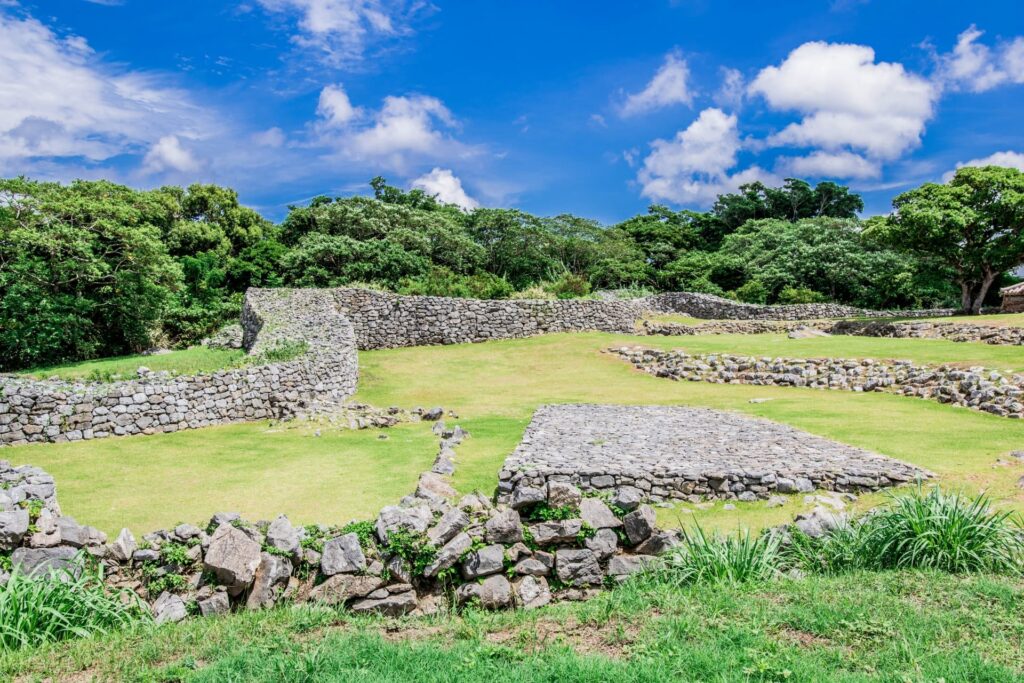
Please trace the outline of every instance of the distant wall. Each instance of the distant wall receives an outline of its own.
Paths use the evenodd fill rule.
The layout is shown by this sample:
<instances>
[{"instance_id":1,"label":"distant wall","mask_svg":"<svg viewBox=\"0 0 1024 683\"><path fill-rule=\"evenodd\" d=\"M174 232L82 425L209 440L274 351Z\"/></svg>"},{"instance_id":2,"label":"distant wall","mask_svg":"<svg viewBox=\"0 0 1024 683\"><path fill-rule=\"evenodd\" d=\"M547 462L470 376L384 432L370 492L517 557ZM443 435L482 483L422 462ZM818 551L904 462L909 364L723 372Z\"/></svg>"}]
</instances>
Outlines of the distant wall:
<instances>
[{"instance_id":1,"label":"distant wall","mask_svg":"<svg viewBox=\"0 0 1024 683\"><path fill-rule=\"evenodd\" d=\"M292 360L174 378L166 373L142 373L138 379L109 383L26 380L8 376L0 379L0 445L85 440L115 435L148 434L203 427L215 424L267 418L280 418L325 411L355 391L358 373L354 331L344 316L338 313L330 290L250 290L246 296L242 316L246 349L254 356L285 342L305 343L305 353Z\"/></svg>"},{"instance_id":2,"label":"distant wall","mask_svg":"<svg viewBox=\"0 0 1024 683\"><path fill-rule=\"evenodd\" d=\"M497 339L520 338L547 333L581 331L632 332L646 307L643 301L547 300L483 300L445 297L403 296L362 289L338 289L333 292L339 308L352 323L360 349L373 349L486 341Z\"/></svg>"},{"instance_id":3,"label":"distant wall","mask_svg":"<svg viewBox=\"0 0 1024 683\"><path fill-rule=\"evenodd\" d=\"M947 316L956 313L955 309L935 309L875 311L831 303L780 305L760 305L743 303L712 295L686 292L668 292L647 297L643 300L650 309L659 312L679 313L702 319L777 320L804 320L828 318L865 317L928 317Z\"/></svg>"}]
</instances>

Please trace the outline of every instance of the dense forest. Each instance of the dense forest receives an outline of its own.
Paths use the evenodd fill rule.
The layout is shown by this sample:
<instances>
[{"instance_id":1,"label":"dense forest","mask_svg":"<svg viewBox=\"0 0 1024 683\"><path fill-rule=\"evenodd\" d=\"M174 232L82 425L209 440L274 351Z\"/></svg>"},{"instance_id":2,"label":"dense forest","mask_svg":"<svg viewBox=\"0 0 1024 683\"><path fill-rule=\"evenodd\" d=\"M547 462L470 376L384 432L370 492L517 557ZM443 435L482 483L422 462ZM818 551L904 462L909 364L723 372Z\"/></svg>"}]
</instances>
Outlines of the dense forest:
<instances>
[{"instance_id":1,"label":"dense forest","mask_svg":"<svg viewBox=\"0 0 1024 683\"><path fill-rule=\"evenodd\" d=\"M212 185L137 190L104 181L45 183L21 178L0 180L0 369L5 370L134 352L156 345L190 345L237 317L243 292L249 287L366 285L401 293L496 298L563 298L587 296L596 289L681 290L711 293L754 303L839 302L869 308L929 307L960 304L977 309L1021 257L1023 174L1008 168L963 169L949 185L927 185L897 197L893 216L858 221L863 200L845 186L790 179L777 189L754 183L720 196L708 212L678 211L659 205L610 227L570 214L542 218L516 209L481 208L466 212L417 190L403 191L378 178L371 181L373 196L317 197L305 206L292 206L280 225L239 204L236 191ZM984 241L984 254L970 254L970 240ZM1009 206L980 215L994 201ZM1001 260L990 253L1001 238ZM1006 241L1007 224L1017 237Z\"/></svg>"}]
</instances>

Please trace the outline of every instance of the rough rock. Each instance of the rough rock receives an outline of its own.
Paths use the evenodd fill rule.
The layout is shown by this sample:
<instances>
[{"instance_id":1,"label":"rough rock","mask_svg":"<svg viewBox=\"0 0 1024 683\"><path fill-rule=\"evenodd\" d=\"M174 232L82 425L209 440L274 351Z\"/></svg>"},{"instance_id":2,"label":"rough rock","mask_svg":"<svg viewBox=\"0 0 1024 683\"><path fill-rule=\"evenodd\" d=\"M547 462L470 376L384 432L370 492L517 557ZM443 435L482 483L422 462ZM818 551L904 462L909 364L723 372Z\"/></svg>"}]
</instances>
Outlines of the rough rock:
<instances>
[{"instance_id":1,"label":"rough rock","mask_svg":"<svg viewBox=\"0 0 1024 683\"><path fill-rule=\"evenodd\" d=\"M531 525L529 528L535 542L542 546L575 541L583 529L583 521L579 519L568 519L543 522Z\"/></svg>"},{"instance_id":2,"label":"rough rock","mask_svg":"<svg viewBox=\"0 0 1024 683\"><path fill-rule=\"evenodd\" d=\"M400 529L414 533L424 533L433 521L433 516L429 508L424 505L410 507L390 506L384 507L380 512L375 527L378 538L385 543L388 541L388 533Z\"/></svg>"},{"instance_id":3,"label":"rough rock","mask_svg":"<svg viewBox=\"0 0 1024 683\"><path fill-rule=\"evenodd\" d=\"M461 532L470 524L469 516L459 508L454 508L443 514L437 524L428 531L427 535L430 542L434 545L444 545Z\"/></svg>"},{"instance_id":4,"label":"rough rock","mask_svg":"<svg viewBox=\"0 0 1024 683\"><path fill-rule=\"evenodd\" d=\"M586 539L584 543L585 547L596 555L601 562L605 561L613 555L617 549L618 545L618 536L616 532L611 529L600 529L591 537Z\"/></svg>"},{"instance_id":5,"label":"rough rock","mask_svg":"<svg viewBox=\"0 0 1024 683\"><path fill-rule=\"evenodd\" d=\"M628 540L631 545L636 545L649 538L654 531L656 524L656 518L654 510L648 505L641 505L635 510L624 517L623 521L626 535Z\"/></svg>"},{"instance_id":6,"label":"rough rock","mask_svg":"<svg viewBox=\"0 0 1024 683\"><path fill-rule=\"evenodd\" d=\"M153 613L157 624L181 622L187 615L186 605L180 596L164 591L157 599L153 606Z\"/></svg>"},{"instance_id":7,"label":"rough rock","mask_svg":"<svg viewBox=\"0 0 1024 683\"><path fill-rule=\"evenodd\" d=\"M242 531L229 524L225 524L216 529L210 541L209 547L204 558L204 568L214 574L221 585L225 586L229 594L236 595L247 589L252 582L261 561L261 546Z\"/></svg>"},{"instance_id":8,"label":"rough rock","mask_svg":"<svg viewBox=\"0 0 1024 683\"><path fill-rule=\"evenodd\" d=\"M16 509L12 511L0 512L0 550L10 550L18 546L27 532L29 527L29 513L27 509Z\"/></svg>"},{"instance_id":9,"label":"rough rock","mask_svg":"<svg viewBox=\"0 0 1024 683\"><path fill-rule=\"evenodd\" d=\"M351 604L350 608L353 613L378 613L388 616L396 617L405 615L416 609L418 605L418 601L414 591L407 592L380 598L366 598L357 600Z\"/></svg>"},{"instance_id":10,"label":"rough rock","mask_svg":"<svg viewBox=\"0 0 1024 683\"><path fill-rule=\"evenodd\" d=\"M500 574L496 574L487 577L479 583L465 583L457 589L457 596L461 604L476 599L480 606L485 609L500 609L509 607L513 605L513 598L512 585L506 577Z\"/></svg>"},{"instance_id":11,"label":"rough rock","mask_svg":"<svg viewBox=\"0 0 1024 683\"><path fill-rule=\"evenodd\" d=\"M613 514L609 507L600 499L593 497L583 498L580 504L580 516L584 523L595 529L610 528L617 528L622 526L623 522Z\"/></svg>"},{"instance_id":12,"label":"rough rock","mask_svg":"<svg viewBox=\"0 0 1024 683\"><path fill-rule=\"evenodd\" d=\"M308 599L331 605L343 604L353 599L365 597L382 586L384 581L379 577L367 575L338 574L330 577L311 591Z\"/></svg>"},{"instance_id":13,"label":"rough rock","mask_svg":"<svg viewBox=\"0 0 1024 683\"><path fill-rule=\"evenodd\" d=\"M24 574L46 576L51 571L60 572L74 568L72 562L77 553L76 549L64 546L49 548L32 548L20 547L14 550L11 556L12 567L16 567Z\"/></svg>"},{"instance_id":14,"label":"rough rock","mask_svg":"<svg viewBox=\"0 0 1024 683\"><path fill-rule=\"evenodd\" d=\"M523 540L521 519L518 511L508 509L499 512L490 518L485 525L485 540L489 543L496 543L511 544Z\"/></svg>"},{"instance_id":15,"label":"rough rock","mask_svg":"<svg viewBox=\"0 0 1024 683\"><path fill-rule=\"evenodd\" d=\"M567 549L558 549L555 554L555 568L558 579L564 584L572 586L601 585L603 578L596 555L589 550Z\"/></svg>"},{"instance_id":16,"label":"rough rock","mask_svg":"<svg viewBox=\"0 0 1024 683\"><path fill-rule=\"evenodd\" d=\"M228 613L230 610L230 601L227 593L223 591L217 591L208 597L197 601L197 605L201 615L205 617L214 616Z\"/></svg>"},{"instance_id":17,"label":"rough rock","mask_svg":"<svg viewBox=\"0 0 1024 683\"><path fill-rule=\"evenodd\" d=\"M123 528L120 532L115 540L110 547L111 556L116 560L122 562L127 562L132 558L133 554L138 548L137 542L129 529Z\"/></svg>"},{"instance_id":18,"label":"rough rock","mask_svg":"<svg viewBox=\"0 0 1024 683\"><path fill-rule=\"evenodd\" d=\"M259 609L272 607L286 588L292 572L292 564L288 558L264 552L261 556L260 563L255 573L253 584L246 602L246 608L251 609Z\"/></svg>"},{"instance_id":19,"label":"rough rock","mask_svg":"<svg viewBox=\"0 0 1024 683\"><path fill-rule=\"evenodd\" d=\"M532 609L544 606L551 602L551 593L546 579L541 576L527 575L513 584L521 606L525 609Z\"/></svg>"},{"instance_id":20,"label":"rough rock","mask_svg":"<svg viewBox=\"0 0 1024 683\"><path fill-rule=\"evenodd\" d=\"M557 481L549 481L547 484L547 499L549 507L563 507L578 508L582 500L582 494L576 486L565 482Z\"/></svg>"},{"instance_id":21,"label":"rough rock","mask_svg":"<svg viewBox=\"0 0 1024 683\"><path fill-rule=\"evenodd\" d=\"M362 550L357 534L350 533L329 540L324 543L321 559L321 571L326 577L341 573L356 573L366 568L366 558Z\"/></svg>"},{"instance_id":22,"label":"rough rock","mask_svg":"<svg viewBox=\"0 0 1024 683\"><path fill-rule=\"evenodd\" d=\"M607 569L607 574L619 580L622 580L631 575L644 569L652 566L657 563L658 559L651 555L620 555L610 559Z\"/></svg>"},{"instance_id":23,"label":"rough rock","mask_svg":"<svg viewBox=\"0 0 1024 683\"><path fill-rule=\"evenodd\" d=\"M281 515L274 519L267 529L265 541L266 544L293 557L298 557L301 549L301 543L298 529L294 528L285 515Z\"/></svg>"},{"instance_id":24,"label":"rough rock","mask_svg":"<svg viewBox=\"0 0 1024 683\"><path fill-rule=\"evenodd\" d=\"M460 533L439 549L433 562L424 569L424 575L429 578L435 576L439 573L453 566L472 546L473 540L467 533Z\"/></svg>"},{"instance_id":25,"label":"rough rock","mask_svg":"<svg viewBox=\"0 0 1024 683\"><path fill-rule=\"evenodd\" d=\"M499 544L492 544L469 554L461 566L461 572L464 579L469 580L502 571L504 564L504 547Z\"/></svg>"},{"instance_id":26,"label":"rough rock","mask_svg":"<svg viewBox=\"0 0 1024 683\"><path fill-rule=\"evenodd\" d=\"M631 486L622 486L615 490L611 499L611 504L624 511L629 512L636 509L644 500L643 492L638 488Z\"/></svg>"}]
</instances>

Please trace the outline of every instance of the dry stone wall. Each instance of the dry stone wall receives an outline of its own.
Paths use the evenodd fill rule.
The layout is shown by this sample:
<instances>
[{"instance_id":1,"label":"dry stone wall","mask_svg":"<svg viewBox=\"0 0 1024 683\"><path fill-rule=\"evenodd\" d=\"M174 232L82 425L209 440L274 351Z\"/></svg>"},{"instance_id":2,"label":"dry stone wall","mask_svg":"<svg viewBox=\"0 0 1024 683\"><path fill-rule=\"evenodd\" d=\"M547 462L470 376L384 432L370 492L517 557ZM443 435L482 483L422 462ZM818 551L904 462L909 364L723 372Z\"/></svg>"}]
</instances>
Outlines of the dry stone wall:
<instances>
[{"instance_id":1,"label":"dry stone wall","mask_svg":"<svg viewBox=\"0 0 1024 683\"><path fill-rule=\"evenodd\" d=\"M997 371L981 367L963 368L945 365L934 367L916 365L909 361L882 361L867 359L812 358L807 359L757 357L723 354L691 355L681 351L665 351L624 347L609 350L640 369L655 376L678 380L765 386L787 386L860 392L880 391L934 400L939 402L978 410L1013 419L1024 418L1024 376L1014 375L1008 377Z\"/></svg>"},{"instance_id":2,"label":"dry stone wall","mask_svg":"<svg viewBox=\"0 0 1024 683\"><path fill-rule=\"evenodd\" d=\"M728 319L743 320L810 320L828 318L871 317L934 317L951 315L957 311L950 309L896 310L882 311L863 309L832 303L781 305L760 305L743 303L708 294L684 292L667 292L648 297L643 300L648 308L656 312L679 313L698 318L720 320Z\"/></svg>"},{"instance_id":3,"label":"dry stone wall","mask_svg":"<svg viewBox=\"0 0 1024 683\"><path fill-rule=\"evenodd\" d=\"M283 418L331 410L355 391L358 371L354 332L346 319L338 313L330 291L309 289L292 291L252 290L247 293L242 316L246 347L255 358L291 347L297 354L296 358L209 373L176 377L140 369L138 379L108 383L96 382L39 381L10 376L0 377L0 445L86 440L117 435L148 434L204 427L214 424L268 418Z\"/></svg>"},{"instance_id":4,"label":"dry stone wall","mask_svg":"<svg viewBox=\"0 0 1024 683\"><path fill-rule=\"evenodd\" d=\"M579 331L631 332L646 308L642 301L548 300L484 300L446 297L404 296L364 289L337 289L335 295L339 309L353 324L360 349L377 349L424 345L452 344L524 337L547 333Z\"/></svg>"}]
</instances>

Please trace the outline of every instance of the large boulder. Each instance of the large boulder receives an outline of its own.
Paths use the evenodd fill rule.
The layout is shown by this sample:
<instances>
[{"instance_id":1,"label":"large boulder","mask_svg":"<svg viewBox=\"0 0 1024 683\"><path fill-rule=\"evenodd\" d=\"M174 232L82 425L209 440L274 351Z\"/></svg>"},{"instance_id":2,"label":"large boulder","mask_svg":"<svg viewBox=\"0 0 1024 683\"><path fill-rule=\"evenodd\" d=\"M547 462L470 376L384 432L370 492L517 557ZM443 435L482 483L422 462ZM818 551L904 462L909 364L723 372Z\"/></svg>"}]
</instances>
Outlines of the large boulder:
<instances>
[{"instance_id":1,"label":"large boulder","mask_svg":"<svg viewBox=\"0 0 1024 683\"><path fill-rule=\"evenodd\" d=\"M583 528L583 521L579 519L569 519L544 522L538 523L530 526L530 531L535 542L539 545L549 545L576 541Z\"/></svg>"},{"instance_id":2,"label":"large boulder","mask_svg":"<svg viewBox=\"0 0 1024 683\"><path fill-rule=\"evenodd\" d=\"M489 543L512 544L523 540L521 519L518 511L507 509L493 515L485 524L485 540Z\"/></svg>"},{"instance_id":3,"label":"large boulder","mask_svg":"<svg viewBox=\"0 0 1024 683\"><path fill-rule=\"evenodd\" d=\"M159 596L153 605L153 612L156 624L173 623L181 621L185 619L187 615L186 606L182 598L164 590Z\"/></svg>"},{"instance_id":4,"label":"large boulder","mask_svg":"<svg viewBox=\"0 0 1024 683\"><path fill-rule=\"evenodd\" d=\"M0 513L0 550L11 550L17 547L21 542L28 530L30 522L28 509L19 509L8 511Z\"/></svg>"},{"instance_id":5,"label":"large boulder","mask_svg":"<svg viewBox=\"0 0 1024 683\"><path fill-rule=\"evenodd\" d=\"M402 616L411 612L417 608L418 602L415 591L409 590L402 593L390 595L379 598L365 598L352 603L350 609L356 613L378 613L393 617Z\"/></svg>"},{"instance_id":6,"label":"large boulder","mask_svg":"<svg viewBox=\"0 0 1024 683\"><path fill-rule=\"evenodd\" d=\"M479 583L473 582L461 585L456 592L459 602L464 604L475 600L485 609L500 609L510 607L514 604L512 585L504 575L496 574L488 577Z\"/></svg>"},{"instance_id":7,"label":"large boulder","mask_svg":"<svg viewBox=\"0 0 1024 683\"><path fill-rule=\"evenodd\" d=\"M438 550L432 563L426 566L424 570L424 576L430 578L451 567L472 547L473 541L471 537L466 533L460 533Z\"/></svg>"},{"instance_id":8,"label":"large boulder","mask_svg":"<svg viewBox=\"0 0 1024 683\"><path fill-rule=\"evenodd\" d=\"M309 599L331 605L337 605L346 603L352 599L365 597L379 588L383 585L383 581L380 577L368 575L337 574L329 578L310 592Z\"/></svg>"},{"instance_id":9,"label":"large boulder","mask_svg":"<svg viewBox=\"0 0 1024 683\"><path fill-rule=\"evenodd\" d=\"M225 614L230 611L230 603L228 595L225 591L217 591L208 597L196 601L201 615L205 617Z\"/></svg>"},{"instance_id":10,"label":"large boulder","mask_svg":"<svg viewBox=\"0 0 1024 683\"><path fill-rule=\"evenodd\" d=\"M546 579L540 576L526 575L514 583L514 587L519 599L520 605L525 609L532 609L546 605L551 602L551 593Z\"/></svg>"},{"instance_id":11,"label":"large boulder","mask_svg":"<svg viewBox=\"0 0 1024 683\"><path fill-rule=\"evenodd\" d=\"M470 553L462 565L461 572L464 579L471 580L483 576L497 573L502 571L504 563L504 547L499 544L493 544L485 547L476 552Z\"/></svg>"},{"instance_id":12,"label":"large boulder","mask_svg":"<svg viewBox=\"0 0 1024 683\"><path fill-rule=\"evenodd\" d=\"M641 505L635 510L624 517L623 521L627 538L631 545L636 545L644 541L652 535L656 527L656 519L654 510L648 505Z\"/></svg>"},{"instance_id":13,"label":"large boulder","mask_svg":"<svg viewBox=\"0 0 1024 683\"><path fill-rule=\"evenodd\" d=\"M265 540L267 545L292 557L298 557L301 549L301 541L298 529L293 527L286 515L280 515L272 522L267 529Z\"/></svg>"},{"instance_id":14,"label":"large boulder","mask_svg":"<svg viewBox=\"0 0 1024 683\"><path fill-rule=\"evenodd\" d=\"M629 576L642 570L653 566L657 563L658 559L650 555L619 555L614 557L609 561L607 569L607 574L617 580L621 581Z\"/></svg>"},{"instance_id":15,"label":"large boulder","mask_svg":"<svg viewBox=\"0 0 1024 683\"><path fill-rule=\"evenodd\" d=\"M249 587L261 562L261 547L244 532L229 524L223 524L214 532L204 559L204 569L213 573L219 583L224 586L231 595L238 595Z\"/></svg>"},{"instance_id":16,"label":"large boulder","mask_svg":"<svg viewBox=\"0 0 1024 683\"><path fill-rule=\"evenodd\" d=\"M564 584L576 587L590 585L601 585L603 577L596 555L588 549L559 549L555 554L555 568L558 579Z\"/></svg>"},{"instance_id":17,"label":"large boulder","mask_svg":"<svg viewBox=\"0 0 1024 683\"><path fill-rule=\"evenodd\" d=\"M321 560L321 572L326 576L344 573L356 573L366 568L366 559L361 547L357 533L350 533L329 540L324 545Z\"/></svg>"},{"instance_id":18,"label":"large boulder","mask_svg":"<svg viewBox=\"0 0 1024 683\"><path fill-rule=\"evenodd\" d=\"M599 529L592 537L585 539L584 544L585 547L595 553L600 561L605 561L614 554L618 546L618 535L611 529Z\"/></svg>"},{"instance_id":19,"label":"large boulder","mask_svg":"<svg viewBox=\"0 0 1024 683\"><path fill-rule=\"evenodd\" d=\"M525 486L520 486L514 490L510 502L510 507L517 510L546 501L545 493L541 490L536 488Z\"/></svg>"},{"instance_id":20,"label":"large boulder","mask_svg":"<svg viewBox=\"0 0 1024 683\"><path fill-rule=\"evenodd\" d=\"M547 502L550 507L563 507L578 508L582 500L582 492L575 486L566 482L550 481L546 484Z\"/></svg>"},{"instance_id":21,"label":"large boulder","mask_svg":"<svg viewBox=\"0 0 1024 683\"><path fill-rule=\"evenodd\" d=\"M432 545L439 546L444 545L454 538L470 524L470 518L465 512L457 508L453 508L442 515L437 524L428 531L427 536Z\"/></svg>"},{"instance_id":22,"label":"large boulder","mask_svg":"<svg viewBox=\"0 0 1024 683\"><path fill-rule=\"evenodd\" d=\"M77 554L77 550L67 546L60 546L51 548L30 548L20 547L14 550L11 556L12 567L17 568L22 573L28 575L45 576L51 572L76 571L73 560Z\"/></svg>"},{"instance_id":23,"label":"large boulder","mask_svg":"<svg viewBox=\"0 0 1024 683\"><path fill-rule=\"evenodd\" d=\"M425 532L433 521L433 516L429 508L423 505L409 507L393 506L387 506L381 509L375 527L378 538L384 543L388 543L388 534L393 531L402 530L417 534Z\"/></svg>"},{"instance_id":24,"label":"large boulder","mask_svg":"<svg viewBox=\"0 0 1024 683\"><path fill-rule=\"evenodd\" d=\"M261 554L260 563L255 573L253 585L245 605L249 609L259 609L272 607L287 587L292 570L292 564L288 558L265 552Z\"/></svg>"},{"instance_id":25,"label":"large boulder","mask_svg":"<svg viewBox=\"0 0 1024 683\"><path fill-rule=\"evenodd\" d=\"M634 511L643 501L644 495L642 491L638 488L630 486L622 486L613 493L611 500L611 504L626 512Z\"/></svg>"},{"instance_id":26,"label":"large boulder","mask_svg":"<svg viewBox=\"0 0 1024 683\"><path fill-rule=\"evenodd\" d=\"M611 528L617 528L623 525L622 521L612 513L611 509L599 498L589 497L582 500L580 504L580 516L584 522L594 529Z\"/></svg>"}]
</instances>

